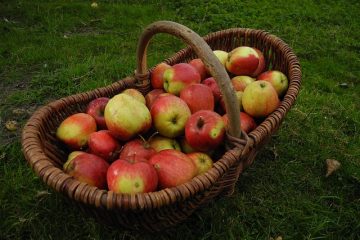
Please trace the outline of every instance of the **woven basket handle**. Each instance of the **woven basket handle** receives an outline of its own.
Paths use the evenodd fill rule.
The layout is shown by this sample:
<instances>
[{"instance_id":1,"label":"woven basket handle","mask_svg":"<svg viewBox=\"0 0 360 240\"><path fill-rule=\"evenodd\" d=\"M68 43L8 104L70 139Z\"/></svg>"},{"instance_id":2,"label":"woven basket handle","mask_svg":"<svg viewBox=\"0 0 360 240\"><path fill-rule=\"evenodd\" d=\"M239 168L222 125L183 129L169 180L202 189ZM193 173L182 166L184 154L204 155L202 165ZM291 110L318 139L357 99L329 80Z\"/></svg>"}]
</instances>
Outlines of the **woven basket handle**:
<instances>
[{"instance_id":1,"label":"woven basket handle","mask_svg":"<svg viewBox=\"0 0 360 240\"><path fill-rule=\"evenodd\" d=\"M226 110L229 120L229 135L240 138L241 136L241 131L239 115L239 105L229 77L225 69L206 42L196 33L190 29L180 24L169 21L159 21L151 24L144 30L139 40L137 50L137 66L136 75L145 77L148 72L147 63L147 47L151 38L158 33L167 33L175 36L181 39L192 48L202 61L207 69L217 82L224 99Z\"/></svg>"}]
</instances>

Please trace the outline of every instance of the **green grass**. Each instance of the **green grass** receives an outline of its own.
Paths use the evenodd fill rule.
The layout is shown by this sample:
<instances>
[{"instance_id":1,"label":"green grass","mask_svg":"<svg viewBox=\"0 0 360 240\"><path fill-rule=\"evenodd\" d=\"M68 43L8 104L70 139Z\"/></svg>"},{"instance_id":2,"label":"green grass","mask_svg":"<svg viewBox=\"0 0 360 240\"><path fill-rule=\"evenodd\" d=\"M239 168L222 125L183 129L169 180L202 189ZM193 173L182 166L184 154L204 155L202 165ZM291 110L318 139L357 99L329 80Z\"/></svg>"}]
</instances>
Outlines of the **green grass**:
<instances>
[{"instance_id":1,"label":"green grass","mask_svg":"<svg viewBox=\"0 0 360 240\"><path fill-rule=\"evenodd\" d=\"M360 54L360 5L358 1L255 1L219 0L196 4L192 1L100 1L98 9L91 9L89 1L19 1L0 1L0 193L0 239L200 239L267 239L281 236L285 239L360 239ZM241 177L233 196L215 201L200 209L185 222L169 230L156 234L151 234L110 228L84 216L62 196L47 188L28 166L20 150L21 127L36 108L61 97L106 85L131 74L135 68L135 49L138 37L144 27L155 21L164 19L178 22L188 26L203 35L209 32L232 27L246 27L266 30L285 40L294 50L301 62L303 74L303 84L296 104L288 114L279 131L259 154L255 162ZM150 66L170 56L185 45L172 37L158 35L149 48L149 62ZM341 169L331 176L325 179L325 161L332 157L342 163ZM3 125L9 120L17 120L20 126L16 132L8 132ZM12 111L19 108L27 109L27 113L17 114ZM340 83L347 83L347 88L340 87Z\"/></svg>"}]
</instances>

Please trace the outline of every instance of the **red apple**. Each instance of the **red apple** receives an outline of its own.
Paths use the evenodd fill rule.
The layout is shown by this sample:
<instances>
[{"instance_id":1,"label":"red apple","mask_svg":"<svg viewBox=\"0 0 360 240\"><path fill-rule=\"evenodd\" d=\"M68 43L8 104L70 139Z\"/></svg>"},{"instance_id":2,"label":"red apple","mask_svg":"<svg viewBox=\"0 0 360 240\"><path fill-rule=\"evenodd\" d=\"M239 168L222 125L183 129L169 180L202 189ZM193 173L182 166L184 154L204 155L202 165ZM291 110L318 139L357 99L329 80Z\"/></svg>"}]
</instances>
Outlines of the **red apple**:
<instances>
[{"instance_id":1,"label":"red apple","mask_svg":"<svg viewBox=\"0 0 360 240\"><path fill-rule=\"evenodd\" d=\"M205 78L208 74L207 70L204 64L201 59L197 58L192 60L188 63L191 65L197 70L201 77L201 79L205 79Z\"/></svg>"},{"instance_id":2,"label":"red apple","mask_svg":"<svg viewBox=\"0 0 360 240\"><path fill-rule=\"evenodd\" d=\"M257 127L257 125L255 121L251 116L244 112L240 112L239 119L240 117L241 127L241 128L244 132L249 133ZM225 124L225 128L229 127L228 126L228 118L227 114L226 114L222 116L223 119Z\"/></svg>"},{"instance_id":3,"label":"red apple","mask_svg":"<svg viewBox=\"0 0 360 240\"><path fill-rule=\"evenodd\" d=\"M100 157L109 162L111 162L117 158L118 157L119 151L121 146L120 145L117 141L110 133L110 131L106 130L102 130L90 134L88 141L89 153L91 153Z\"/></svg>"},{"instance_id":4,"label":"red apple","mask_svg":"<svg viewBox=\"0 0 360 240\"><path fill-rule=\"evenodd\" d=\"M258 49L254 48L254 50L258 53L259 57L259 63L258 67L255 71L253 75L255 77L256 77L264 71L265 67L265 58L262 52Z\"/></svg>"},{"instance_id":5,"label":"red apple","mask_svg":"<svg viewBox=\"0 0 360 240\"><path fill-rule=\"evenodd\" d=\"M276 91L273 86L268 81L258 80L248 85L245 90L242 99L243 108L245 112L254 117L266 117L278 107L280 102Z\"/></svg>"},{"instance_id":6,"label":"red apple","mask_svg":"<svg viewBox=\"0 0 360 240\"><path fill-rule=\"evenodd\" d=\"M130 89L126 89L123 91L121 92L123 93L133 97L137 100L144 104L146 104L145 98L142 93L138 90L133 88L128 88Z\"/></svg>"},{"instance_id":7,"label":"red apple","mask_svg":"<svg viewBox=\"0 0 360 240\"><path fill-rule=\"evenodd\" d=\"M150 143L142 139L137 138L126 143L123 147L120 154L119 159L123 159L124 160L129 159L133 159L134 157L148 159L156 153L156 151L152 146L151 148Z\"/></svg>"},{"instance_id":8,"label":"red apple","mask_svg":"<svg viewBox=\"0 0 360 240\"><path fill-rule=\"evenodd\" d=\"M215 102L215 103L219 101L220 100L222 95L220 89L217 84L214 78L213 77L209 77L211 78L208 78L202 81L202 84L206 85L212 90Z\"/></svg>"},{"instance_id":9,"label":"red apple","mask_svg":"<svg viewBox=\"0 0 360 240\"><path fill-rule=\"evenodd\" d=\"M125 193L130 194L151 192L156 190L158 183L158 178L157 173L152 165L147 162L142 161L136 162L130 162L126 160L119 159L112 163L108 169L107 174L107 181L109 190L118 193Z\"/></svg>"},{"instance_id":10,"label":"red apple","mask_svg":"<svg viewBox=\"0 0 360 240\"><path fill-rule=\"evenodd\" d=\"M86 183L90 185L95 186L101 189L106 189L106 175L109 165L105 160L95 155L87 153L82 153L71 159L66 162L63 167L64 168L64 172L68 174L78 180Z\"/></svg>"},{"instance_id":11,"label":"red apple","mask_svg":"<svg viewBox=\"0 0 360 240\"><path fill-rule=\"evenodd\" d=\"M62 121L57 130L56 135L59 139L72 149L77 150L84 148L87 144L89 136L91 133L95 132L97 127L95 119L91 115L84 113L77 113L68 117Z\"/></svg>"},{"instance_id":12,"label":"red apple","mask_svg":"<svg viewBox=\"0 0 360 240\"><path fill-rule=\"evenodd\" d=\"M271 71L267 71L258 76L257 80L262 80L270 82L275 89L278 94L279 97L282 97L286 92L288 88L288 80L287 76L283 73L279 71L275 70L269 70Z\"/></svg>"},{"instance_id":13,"label":"red apple","mask_svg":"<svg viewBox=\"0 0 360 240\"><path fill-rule=\"evenodd\" d=\"M236 76L231 79L231 82L236 92L237 91L244 91L247 85L255 81L257 79L247 76Z\"/></svg>"},{"instance_id":14,"label":"red apple","mask_svg":"<svg viewBox=\"0 0 360 240\"><path fill-rule=\"evenodd\" d=\"M109 98L105 97L101 97L93 100L88 104L87 108L86 113L90 115L95 119L97 126L98 129L107 129L104 117L104 111L105 107L109 100Z\"/></svg>"},{"instance_id":15,"label":"red apple","mask_svg":"<svg viewBox=\"0 0 360 240\"><path fill-rule=\"evenodd\" d=\"M197 174L195 175L199 175L204 173L210 169L211 169L213 165L213 161L210 156L205 153L199 152L195 152L187 154L188 157L191 158L196 167L197 171Z\"/></svg>"},{"instance_id":16,"label":"red apple","mask_svg":"<svg viewBox=\"0 0 360 240\"><path fill-rule=\"evenodd\" d=\"M171 66L163 62L159 64L158 64L151 73L151 79L150 77L152 87L155 89L163 89L163 85L164 79L163 80L164 71L167 69L171 68Z\"/></svg>"},{"instance_id":17,"label":"red apple","mask_svg":"<svg viewBox=\"0 0 360 240\"><path fill-rule=\"evenodd\" d=\"M174 139L157 135L158 136L153 136L149 141L150 146L158 152L167 149L173 149L181 151L181 148L178 142Z\"/></svg>"},{"instance_id":18,"label":"red apple","mask_svg":"<svg viewBox=\"0 0 360 240\"><path fill-rule=\"evenodd\" d=\"M187 121L191 114L190 110L186 103L180 98L176 96L172 95L165 96L159 96L155 101L152 106L151 111L151 115L153 120L154 126L158 132L162 135L167 137L172 138L176 137L184 133L185 125Z\"/></svg>"},{"instance_id":19,"label":"red apple","mask_svg":"<svg viewBox=\"0 0 360 240\"><path fill-rule=\"evenodd\" d=\"M193 84L184 88L180 93L180 98L185 101L188 106L190 109L191 113L194 113L200 110L209 110L213 111L214 109L214 97L212 91L207 85L201 84Z\"/></svg>"},{"instance_id":20,"label":"red apple","mask_svg":"<svg viewBox=\"0 0 360 240\"><path fill-rule=\"evenodd\" d=\"M123 141L128 140L135 136L146 132L150 129L152 121L150 113L146 105L130 96L126 94L121 93L111 98L106 106L104 114L107 126L114 136Z\"/></svg>"},{"instance_id":21,"label":"red apple","mask_svg":"<svg viewBox=\"0 0 360 240\"><path fill-rule=\"evenodd\" d=\"M199 151L205 152L214 149L220 145L224 138L225 134L225 126L223 121L221 117L218 113L212 111L206 110L201 110L191 115L185 126L185 135L186 139L190 146Z\"/></svg>"},{"instance_id":22,"label":"red apple","mask_svg":"<svg viewBox=\"0 0 360 240\"><path fill-rule=\"evenodd\" d=\"M224 66L226 65L226 63L228 56L228 52L220 50L214 50L213 52L215 55Z\"/></svg>"},{"instance_id":23,"label":"red apple","mask_svg":"<svg viewBox=\"0 0 360 240\"><path fill-rule=\"evenodd\" d=\"M197 70L191 65L187 63L179 63L166 70L165 69L164 76L164 85L163 85L166 92L179 96L181 90L187 86L196 83L200 83L201 81L201 77Z\"/></svg>"},{"instance_id":24,"label":"red apple","mask_svg":"<svg viewBox=\"0 0 360 240\"><path fill-rule=\"evenodd\" d=\"M159 152L152 157L148 162L153 165L158 174L159 180L159 184L161 188L174 187L187 182L191 180L196 174L197 169L191 159L183 153L179 151L171 149L167 149Z\"/></svg>"},{"instance_id":25,"label":"red apple","mask_svg":"<svg viewBox=\"0 0 360 240\"><path fill-rule=\"evenodd\" d=\"M245 46L241 46L232 50L229 54L228 57L226 64L226 67L228 71L236 75L243 75L254 76L254 74L257 70L260 63L260 57L256 50L253 48Z\"/></svg>"},{"instance_id":26,"label":"red apple","mask_svg":"<svg viewBox=\"0 0 360 240\"><path fill-rule=\"evenodd\" d=\"M157 98L159 95L165 93L163 89L154 89L152 90L148 93L145 95L146 105L149 108L147 109L151 109L151 107L153 103Z\"/></svg>"}]
</instances>

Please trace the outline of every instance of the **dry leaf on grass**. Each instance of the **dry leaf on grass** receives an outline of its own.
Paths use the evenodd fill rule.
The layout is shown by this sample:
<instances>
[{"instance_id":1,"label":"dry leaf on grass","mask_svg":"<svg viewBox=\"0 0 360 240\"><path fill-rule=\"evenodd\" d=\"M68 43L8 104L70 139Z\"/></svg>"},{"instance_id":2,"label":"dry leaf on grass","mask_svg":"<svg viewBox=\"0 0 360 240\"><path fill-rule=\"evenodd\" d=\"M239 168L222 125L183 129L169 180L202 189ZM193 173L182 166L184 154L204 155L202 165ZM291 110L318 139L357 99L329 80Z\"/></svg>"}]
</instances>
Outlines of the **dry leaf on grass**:
<instances>
[{"instance_id":1,"label":"dry leaf on grass","mask_svg":"<svg viewBox=\"0 0 360 240\"><path fill-rule=\"evenodd\" d=\"M10 120L6 122L5 125L6 129L10 131L16 131L18 127L18 125L17 121L13 120Z\"/></svg>"},{"instance_id":2,"label":"dry leaf on grass","mask_svg":"<svg viewBox=\"0 0 360 240\"><path fill-rule=\"evenodd\" d=\"M20 116L27 115L28 113L25 109L21 108L15 108L17 109L13 109L12 112L14 115Z\"/></svg>"},{"instance_id":3,"label":"dry leaf on grass","mask_svg":"<svg viewBox=\"0 0 360 240\"><path fill-rule=\"evenodd\" d=\"M326 164L327 168L326 177L330 176L333 173L340 168L341 164L340 162L334 159L326 159Z\"/></svg>"}]
</instances>

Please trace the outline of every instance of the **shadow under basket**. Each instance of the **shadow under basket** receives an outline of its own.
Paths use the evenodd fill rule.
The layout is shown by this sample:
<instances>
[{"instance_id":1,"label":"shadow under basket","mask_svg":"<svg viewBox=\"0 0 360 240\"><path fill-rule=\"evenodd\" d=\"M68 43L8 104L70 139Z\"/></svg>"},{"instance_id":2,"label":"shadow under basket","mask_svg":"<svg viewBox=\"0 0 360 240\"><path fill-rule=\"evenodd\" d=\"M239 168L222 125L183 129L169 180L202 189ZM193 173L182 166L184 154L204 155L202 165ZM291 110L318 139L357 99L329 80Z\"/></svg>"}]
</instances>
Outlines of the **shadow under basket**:
<instances>
[{"instance_id":1,"label":"shadow under basket","mask_svg":"<svg viewBox=\"0 0 360 240\"><path fill-rule=\"evenodd\" d=\"M243 170L252 163L256 155L262 147L277 130L285 116L295 102L301 83L301 70L297 57L286 43L277 37L261 30L234 28L211 33L203 38L184 26L176 23L165 21L160 21L149 25L145 30L139 41L138 48L138 67L134 75L118 81L108 86L66 97L53 102L37 110L31 117L23 129L22 138L22 149L26 159L33 170L48 186L64 195L89 215L108 225L117 226L138 230L158 231L176 224L186 219L197 209L216 197L231 195L238 179ZM164 61L171 65L182 62L188 62L193 59L200 57L214 77L221 86L223 95L229 95L225 88L231 89L228 74L224 77L227 82L223 84L218 81L225 68L219 69L219 61L212 63L215 57L211 50L223 50L228 52L237 47L242 46L254 47L263 52L266 63L265 69L274 69L279 70L286 74L289 80L289 87L278 108L272 113L254 130L248 134L239 131L241 123L233 121L233 132L227 133L226 140L227 147L211 169L204 174L196 177L184 184L174 187L148 193L132 194L118 194L111 191L102 190L79 181L64 172L62 166L67 158L68 150L55 136L56 129L65 118L75 113L84 112L89 102L98 97L111 97L128 88L135 88L145 94L151 90L149 76L153 69L146 70L146 49L151 36L159 33L167 33L180 38L189 45ZM232 106L228 103L227 112L231 111Z\"/></svg>"}]
</instances>

